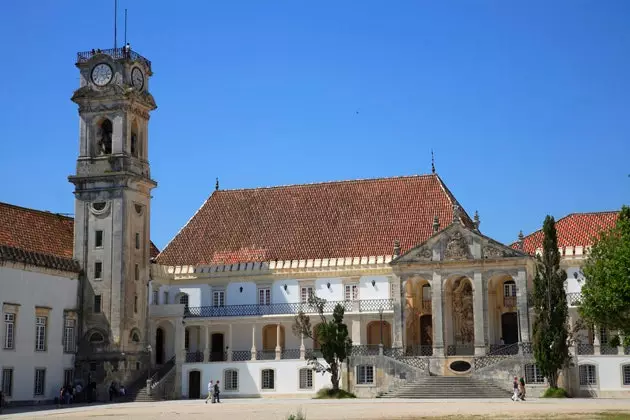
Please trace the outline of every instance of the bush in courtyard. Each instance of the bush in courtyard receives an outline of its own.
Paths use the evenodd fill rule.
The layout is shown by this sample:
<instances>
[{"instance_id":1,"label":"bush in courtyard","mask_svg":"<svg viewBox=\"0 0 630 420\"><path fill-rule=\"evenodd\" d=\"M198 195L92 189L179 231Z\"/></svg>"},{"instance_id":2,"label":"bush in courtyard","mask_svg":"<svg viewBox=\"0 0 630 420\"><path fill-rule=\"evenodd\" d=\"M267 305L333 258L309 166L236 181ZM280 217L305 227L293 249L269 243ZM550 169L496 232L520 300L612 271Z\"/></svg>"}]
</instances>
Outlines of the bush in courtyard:
<instances>
[{"instance_id":1,"label":"bush in courtyard","mask_svg":"<svg viewBox=\"0 0 630 420\"><path fill-rule=\"evenodd\" d=\"M342 389L335 390L330 388L321 388L317 393L315 399L337 399L356 398L355 394L349 392Z\"/></svg>"},{"instance_id":2,"label":"bush in courtyard","mask_svg":"<svg viewBox=\"0 0 630 420\"><path fill-rule=\"evenodd\" d=\"M306 420L306 416L300 411L299 411L295 414L290 414L287 418L287 420Z\"/></svg>"},{"instance_id":3,"label":"bush in courtyard","mask_svg":"<svg viewBox=\"0 0 630 420\"><path fill-rule=\"evenodd\" d=\"M566 398L569 396L568 395L565 389L561 388L553 388L549 387L551 388L546 389L543 395L541 396L544 398Z\"/></svg>"}]
</instances>

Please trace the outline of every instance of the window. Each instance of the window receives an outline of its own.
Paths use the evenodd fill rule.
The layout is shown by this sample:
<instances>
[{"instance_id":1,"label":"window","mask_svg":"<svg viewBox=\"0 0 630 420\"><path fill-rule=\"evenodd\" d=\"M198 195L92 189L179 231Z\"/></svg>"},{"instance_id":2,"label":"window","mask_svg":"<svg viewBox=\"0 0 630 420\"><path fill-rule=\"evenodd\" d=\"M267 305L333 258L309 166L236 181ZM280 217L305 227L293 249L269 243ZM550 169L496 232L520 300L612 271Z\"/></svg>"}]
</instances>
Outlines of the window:
<instances>
[{"instance_id":1,"label":"window","mask_svg":"<svg viewBox=\"0 0 630 420\"><path fill-rule=\"evenodd\" d=\"M223 307L225 304L225 292L223 291L214 291L213 294L213 306L216 307Z\"/></svg>"},{"instance_id":2,"label":"window","mask_svg":"<svg viewBox=\"0 0 630 420\"><path fill-rule=\"evenodd\" d=\"M373 366L369 365L358 365L357 370L356 383L359 385L374 384L374 370Z\"/></svg>"},{"instance_id":3,"label":"window","mask_svg":"<svg viewBox=\"0 0 630 420\"><path fill-rule=\"evenodd\" d=\"M89 338L89 342L92 343L100 343L104 342L104 338L102 334L98 332L93 332Z\"/></svg>"},{"instance_id":4,"label":"window","mask_svg":"<svg viewBox=\"0 0 630 420\"><path fill-rule=\"evenodd\" d=\"M585 364L579 366L579 373L580 385L582 386L597 385L596 369L595 365Z\"/></svg>"},{"instance_id":5,"label":"window","mask_svg":"<svg viewBox=\"0 0 630 420\"><path fill-rule=\"evenodd\" d=\"M34 395L37 396L43 396L45 392L45 376L46 370L44 369L36 369L35 371L34 386Z\"/></svg>"},{"instance_id":6,"label":"window","mask_svg":"<svg viewBox=\"0 0 630 420\"><path fill-rule=\"evenodd\" d=\"M265 390L271 390L275 389L275 371L271 369L263 369L261 374L262 378L261 377L262 389Z\"/></svg>"},{"instance_id":7,"label":"window","mask_svg":"<svg viewBox=\"0 0 630 420\"><path fill-rule=\"evenodd\" d=\"M64 352L71 353L75 351L75 319L65 319L64 336Z\"/></svg>"},{"instance_id":8,"label":"window","mask_svg":"<svg viewBox=\"0 0 630 420\"><path fill-rule=\"evenodd\" d=\"M98 261L96 261L94 267L94 276L95 280L99 280L102 279L102 262Z\"/></svg>"},{"instance_id":9,"label":"window","mask_svg":"<svg viewBox=\"0 0 630 420\"><path fill-rule=\"evenodd\" d=\"M238 371L234 369L228 369L224 371L224 390L227 391L237 391L238 389Z\"/></svg>"},{"instance_id":10,"label":"window","mask_svg":"<svg viewBox=\"0 0 630 420\"><path fill-rule=\"evenodd\" d=\"M9 397L12 395L13 375L13 369L11 368L6 368L2 370L2 386L1 390L3 395Z\"/></svg>"},{"instance_id":11,"label":"window","mask_svg":"<svg viewBox=\"0 0 630 420\"><path fill-rule=\"evenodd\" d=\"M65 370L64 371L64 385L73 385L74 383L74 373L73 369L67 369Z\"/></svg>"},{"instance_id":12,"label":"window","mask_svg":"<svg viewBox=\"0 0 630 420\"><path fill-rule=\"evenodd\" d=\"M141 370L141 366L140 362L136 362L135 366L136 368L136 370Z\"/></svg>"},{"instance_id":13,"label":"window","mask_svg":"<svg viewBox=\"0 0 630 420\"><path fill-rule=\"evenodd\" d=\"M504 297L515 297L516 295L516 286L514 281L510 280L511 281L506 281L504 284Z\"/></svg>"},{"instance_id":14,"label":"window","mask_svg":"<svg viewBox=\"0 0 630 420\"><path fill-rule=\"evenodd\" d=\"M96 313L101 313L101 304L102 298L101 300L101 295L95 295L94 298L93 312Z\"/></svg>"},{"instance_id":15,"label":"window","mask_svg":"<svg viewBox=\"0 0 630 420\"><path fill-rule=\"evenodd\" d=\"M526 383L531 384L544 384L544 377L541 372L535 364L525 364L525 379Z\"/></svg>"},{"instance_id":16,"label":"window","mask_svg":"<svg viewBox=\"0 0 630 420\"><path fill-rule=\"evenodd\" d=\"M137 148L137 135L136 133L132 133L131 136L131 152L132 156L137 157L138 153Z\"/></svg>"},{"instance_id":17,"label":"window","mask_svg":"<svg viewBox=\"0 0 630 420\"><path fill-rule=\"evenodd\" d=\"M4 316L4 349L14 349L15 320L15 314L11 313L5 313Z\"/></svg>"},{"instance_id":18,"label":"window","mask_svg":"<svg viewBox=\"0 0 630 420\"><path fill-rule=\"evenodd\" d=\"M299 388L302 389L312 389L313 385L313 373L312 369L304 368L299 370Z\"/></svg>"},{"instance_id":19,"label":"window","mask_svg":"<svg viewBox=\"0 0 630 420\"><path fill-rule=\"evenodd\" d=\"M258 304L261 305L270 305L271 303L271 289L269 288L260 288L258 291L258 296L259 296L258 300Z\"/></svg>"},{"instance_id":20,"label":"window","mask_svg":"<svg viewBox=\"0 0 630 420\"><path fill-rule=\"evenodd\" d=\"M609 341L609 335L607 329L604 327L600 327L600 345L605 346L607 346Z\"/></svg>"},{"instance_id":21,"label":"window","mask_svg":"<svg viewBox=\"0 0 630 420\"><path fill-rule=\"evenodd\" d=\"M301 302L306 303L313 294L313 287L309 286L307 287L302 287L301 290Z\"/></svg>"},{"instance_id":22,"label":"window","mask_svg":"<svg viewBox=\"0 0 630 420\"><path fill-rule=\"evenodd\" d=\"M135 249L140 249L140 235L139 233L135 233Z\"/></svg>"},{"instance_id":23,"label":"window","mask_svg":"<svg viewBox=\"0 0 630 420\"><path fill-rule=\"evenodd\" d=\"M97 146L99 154L112 154L112 142L113 126L110 120L106 119L100 124L98 132L98 136L99 138Z\"/></svg>"},{"instance_id":24,"label":"window","mask_svg":"<svg viewBox=\"0 0 630 420\"><path fill-rule=\"evenodd\" d=\"M181 294L179 297L179 304L183 304L185 306L185 310L187 310L189 305L189 296L186 294Z\"/></svg>"},{"instance_id":25,"label":"window","mask_svg":"<svg viewBox=\"0 0 630 420\"><path fill-rule=\"evenodd\" d=\"M140 276L140 271L139 264L135 264L134 269L134 277L135 281L138 281Z\"/></svg>"},{"instance_id":26,"label":"window","mask_svg":"<svg viewBox=\"0 0 630 420\"><path fill-rule=\"evenodd\" d=\"M358 300L359 296L359 288L357 284L351 284L349 285L345 285L345 300L347 301L351 301Z\"/></svg>"},{"instance_id":27,"label":"window","mask_svg":"<svg viewBox=\"0 0 630 420\"><path fill-rule=\"evenodd\" d=\"M101 230L96 230L95 233L95 247L98 248L102 248L103 246L103 231Z\"/></svg>"},{"instance_id":28,"label":"window","mask_svg":"<svg viewBox=\"0 0 630 420\"><path fill-rule=\"evenodd\" d=\"M136 296L138 295L134 296L134 313L138 313L138 296Z\"/></svg>"},{"instance_id":29,"label":"window","mask_svg":"<svg viewBox=\"0 0 630 420\"><path fill-rule=\"evenodd\" d=\"M47 317L39 316L36 319L36 334L35 351L46 351L46 333Z\"/></svg>"},{"instance_id":30,"label":"window","mask_svg":"<svg viewBox=\"0 0 630 420\"><path fill-rule=\"evenodd\" d=\"M189 331L187 328L185 331L185 349L188 350L189 348L190 340L190 336Z\"/></svg>"},{"instance_id":31,"label":"window","mask_svg":"<svg viewBox=\"0 0 630 420\"><path fill-rule=\"evenodd\" d=\"M164 304L168 304L169 302L169 295L168 291L165 291L164 294Z\"/></svg>"},{"instance_id":32,"label":"window","mask_svg":"<svg viewBox=\"0 0 630 420\"><path fill-rule=\"evenodd\" d=\"M153 297L152 301L154 305L158 305L159 303L159 292L158 290L154 290L153 293Z\"/></svg>"},{"instance_id":33,"label":"window","mask_svg":"<svg viewBox=\"0 0 630 420\"><path fill-rule=\"evenodd\" d=\"M622 375L623 385L626 386L630 386L630 365L625 365L623 366L622 367Z\"/></svg>"}]
</instances>

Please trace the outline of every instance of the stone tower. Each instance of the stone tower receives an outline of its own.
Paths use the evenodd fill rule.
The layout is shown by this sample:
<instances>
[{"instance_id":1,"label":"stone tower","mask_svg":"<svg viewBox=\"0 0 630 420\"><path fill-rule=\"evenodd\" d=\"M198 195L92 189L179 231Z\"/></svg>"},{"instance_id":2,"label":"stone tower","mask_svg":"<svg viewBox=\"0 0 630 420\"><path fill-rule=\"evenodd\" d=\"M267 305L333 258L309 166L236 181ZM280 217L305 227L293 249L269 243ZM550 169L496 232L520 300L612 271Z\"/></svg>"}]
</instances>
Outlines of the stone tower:
<instances>
[{"instance_id":1,"label":"stone tower","mask_svg":"<svg viewBox=\"0 0 630 420\"><path fill-rule=\"evenodd\" d=\"M80 72L80 85L71 98L79 107L79 152L75 174L68 178L75 188L74 256L82 266L83 276L79 299L81 325L77 358L77 379L93 381L102 386L107 386L112 380L126 384L145 373L147 366L148 286L150 271L150 211L151 191L157 184L151 178L148 157L148 131L149 113L157 107L149 89L149 79L152 74L150 61L127 48L79 53L76 65Z\"/></svg>"}]
</instances>

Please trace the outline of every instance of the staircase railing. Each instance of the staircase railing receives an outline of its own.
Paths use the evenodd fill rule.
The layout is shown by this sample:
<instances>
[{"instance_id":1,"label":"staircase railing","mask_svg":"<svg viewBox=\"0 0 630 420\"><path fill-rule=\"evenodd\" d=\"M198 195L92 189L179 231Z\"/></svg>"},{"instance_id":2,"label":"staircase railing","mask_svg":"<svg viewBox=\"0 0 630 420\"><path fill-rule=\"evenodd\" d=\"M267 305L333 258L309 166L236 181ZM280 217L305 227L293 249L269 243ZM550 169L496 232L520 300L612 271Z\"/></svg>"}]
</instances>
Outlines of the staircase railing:
<instances>
[{"instance_id":1,"label":"staircase railing","mask_svg":"<svg viewBox=\"0 0 630 420\"><path fill-rule=\"evenodd\" d=\"M170 371L175 364L175 356L174 356L170 359L153 374L150 378L152 388L159 383L162 378Z\"/></svg>"},{"instance_id":2,"label":"staircase railing","mask_svg":"<svg viewBox=\"0 0 630 420\"><path fill-rule=\"evenodd\" d=\"M528 343L515 343L513 344L505 345L495 348L483 356L474 357L474 369L477 371L497 364L505 360L512 359L519 355L519 348L523 347L523 355L529 355L525 350Z\"/></svg>"}]
</instances>

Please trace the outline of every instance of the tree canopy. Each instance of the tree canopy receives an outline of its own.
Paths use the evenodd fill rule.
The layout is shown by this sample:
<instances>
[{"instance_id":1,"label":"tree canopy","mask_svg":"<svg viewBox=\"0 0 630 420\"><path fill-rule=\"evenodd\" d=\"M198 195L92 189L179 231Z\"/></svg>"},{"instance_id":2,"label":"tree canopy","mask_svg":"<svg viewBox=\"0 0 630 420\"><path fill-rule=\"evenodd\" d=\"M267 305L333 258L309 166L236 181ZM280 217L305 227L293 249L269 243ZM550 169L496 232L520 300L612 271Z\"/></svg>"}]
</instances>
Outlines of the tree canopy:
<instances>
[{"instance_id":1,"label":"tree canopy","mask_svg":"<svg viewBox=\"0 0 630 420\"><path fill-rule=\"evenodd\" d=\"M630 339L630 207L624 205L620 212L615 227L609 231L601 233L592 247L582 269L585 276L585 283L582 288L579 311L583 319L589 323L604 326L610 330L623 332L627 344Z\"/></svg>"},{"instance_id":2,"label":"tree canopy","mask_svg":"<svg viewBox=\"0 0 630 420\"><path fill-rule=\"evenodd\" d=\"M559 372L570 360L567 324L568 308L564 283L567 277L566 272L560 268L560 255L558 247L554 217L546 216L543 226L544 237L542 255L537 257L536 275L534 279L534 307L536 315L533 327L533 347L536 364L548 381L551 388L557 388L557 383Z\"/></svg>"}]
</instances>

